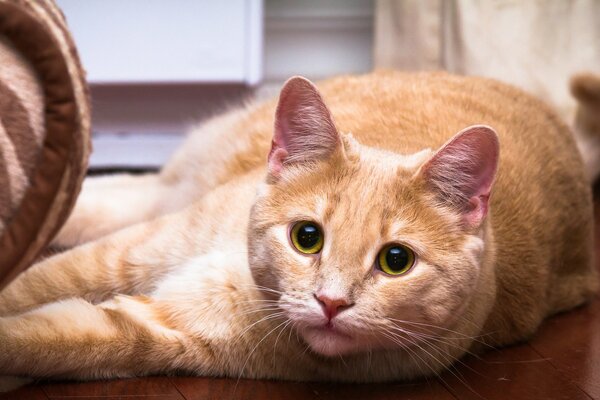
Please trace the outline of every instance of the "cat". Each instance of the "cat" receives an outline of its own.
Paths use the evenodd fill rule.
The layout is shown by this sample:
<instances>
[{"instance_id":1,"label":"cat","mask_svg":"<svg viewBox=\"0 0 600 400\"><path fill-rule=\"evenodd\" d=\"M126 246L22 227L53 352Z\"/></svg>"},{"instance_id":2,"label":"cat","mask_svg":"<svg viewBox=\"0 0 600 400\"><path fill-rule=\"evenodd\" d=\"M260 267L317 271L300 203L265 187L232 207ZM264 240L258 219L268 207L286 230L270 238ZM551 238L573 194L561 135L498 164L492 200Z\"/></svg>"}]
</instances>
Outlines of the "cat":
<instances>
[{"instance_id":1,"label":"cat","mask_svg":"<svg viewBox=\"0 0 600 400\"><path fill-rule=\"evenodd\" d=\"M442 73L408 73L381 71L365 75L337 77L316 86L300 76L287 80L277 100L256 104L216 117L196 130L160 173L141 176L113 176L88 179L73 213L53 244L73 248L35 264L0 293L0 376L84 379L111 378L170 373L309 381L377 382L410 379L440 373L465 354L529 339L546 316L584 304L599 287L592 246L593 213L590 181L569 129L545 104L515 88L493 80Z\"/></svg>"}]
</instances>

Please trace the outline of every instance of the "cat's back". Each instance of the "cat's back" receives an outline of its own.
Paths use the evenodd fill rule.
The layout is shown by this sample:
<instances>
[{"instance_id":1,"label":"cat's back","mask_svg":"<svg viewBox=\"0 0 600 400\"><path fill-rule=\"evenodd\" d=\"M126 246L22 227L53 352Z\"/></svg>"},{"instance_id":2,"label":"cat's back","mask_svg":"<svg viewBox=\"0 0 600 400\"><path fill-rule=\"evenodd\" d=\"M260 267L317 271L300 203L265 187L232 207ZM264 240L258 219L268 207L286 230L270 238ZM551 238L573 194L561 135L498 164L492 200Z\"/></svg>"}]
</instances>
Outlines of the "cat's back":
<instances>
[{"instance_id":1,"label":"cat's back","mask_svg":"<svg viewBox=\"0 0 600 400\"><path fill-rule=\"evenodd\" d=\"M546 104L516 88L491 79L459 76L441 72L405 73L394 71L383 71L361 76L344 76L324 82L319 86L341 132L353 134L361 143L402 153L413 153L427 147L436 150L456 133L468 126L478 124L490 125L499 135L504 156L512 153L515 148L522 152L528 149L536 153L550 151L560 158L565 156L574 162L581 164L577 152L556 150L565 147L570 150L575 150L574 141L568 128Z\"/></svg>"},{"instance_id":2,"label":"cat's back","mask_svg":"<svg viewBox=\"0 0 600 400\"><path fill-rule=\"evenodd\" d=\"M429 73L404 73L391 71L353 77L341 77L327 82L321 86L322 93L333 114L340 131L345 133L350 132L363 144L406 154L414 153L429 148L435 151L458 132L469 126L482 124L490 126L498 133L500 144L500 156L499 169L492 202L496 214L507 213L513 219L524 213L523 222L541 217L551 217L545 211L555 213L560 209L585 208L584 214L588 216L591 209L591 194L583 163L570 130L546 104L516 88L491 79L459 76L441 72Z\"/></svg>"}]
</instances>

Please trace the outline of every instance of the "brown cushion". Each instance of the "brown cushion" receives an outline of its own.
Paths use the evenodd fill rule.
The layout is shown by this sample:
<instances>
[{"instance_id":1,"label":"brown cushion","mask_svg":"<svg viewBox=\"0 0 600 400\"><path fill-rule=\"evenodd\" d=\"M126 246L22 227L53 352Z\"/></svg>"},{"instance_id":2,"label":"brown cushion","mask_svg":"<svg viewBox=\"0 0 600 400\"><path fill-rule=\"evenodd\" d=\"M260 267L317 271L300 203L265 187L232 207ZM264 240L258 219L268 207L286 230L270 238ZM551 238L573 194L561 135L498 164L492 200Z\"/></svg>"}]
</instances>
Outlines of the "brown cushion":
<instances>
[{"instance_id":1,"label":"brown cushion","mask_svg":"<svg viewBox=\"0 0 600 400\"><path fill-rule=\"evenodd\" d=\"M79 59L61 13L52 0L0 0L0 289L31 264L64 222L73 206L86 170L90 146L90 115L88 93Z\"/></svg>"}]
</instances>

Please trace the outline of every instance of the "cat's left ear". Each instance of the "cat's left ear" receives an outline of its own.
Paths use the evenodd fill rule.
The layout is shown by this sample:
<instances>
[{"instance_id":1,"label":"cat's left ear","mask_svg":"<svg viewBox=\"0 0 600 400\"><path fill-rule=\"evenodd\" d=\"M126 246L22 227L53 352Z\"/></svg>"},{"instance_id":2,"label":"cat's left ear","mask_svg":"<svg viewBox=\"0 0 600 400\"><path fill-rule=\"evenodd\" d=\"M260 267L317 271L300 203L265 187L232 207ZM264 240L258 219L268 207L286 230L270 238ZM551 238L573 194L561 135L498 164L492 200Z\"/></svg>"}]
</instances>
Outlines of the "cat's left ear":
<instances>
[{"instance_id":1,"label":"cat's left ear","mask_svg":"<svg viewBox=\"0 0 600 400\"><path fill-rule=\"evenodd\" d=\"M457 134L436 152L433 157L420 168L419 174L425 178L426 184L431 187L439 199L444 204L452 207L460 213L467 228L474 228L479 226L487 214L490 194L497 170L499 155L499 141L496 132L488 126L479 125L467 128Z\"/></svg>"},{"instance_id":2,"label":"cat's left ear","mask_svg":"<svg viewBox=\"0 0 600 400\"><path fill-rule=\"evenodd\" d=\"M330 113L317 89L310 81L305 78L297 76L289 79L284 85L281 91L275 118L275 130L272 142L272 146L268 159L269 173L277 177L285 165L307 161L314 161L326 159L341 145L341 140Z\"/></svg>"}]
</instances>

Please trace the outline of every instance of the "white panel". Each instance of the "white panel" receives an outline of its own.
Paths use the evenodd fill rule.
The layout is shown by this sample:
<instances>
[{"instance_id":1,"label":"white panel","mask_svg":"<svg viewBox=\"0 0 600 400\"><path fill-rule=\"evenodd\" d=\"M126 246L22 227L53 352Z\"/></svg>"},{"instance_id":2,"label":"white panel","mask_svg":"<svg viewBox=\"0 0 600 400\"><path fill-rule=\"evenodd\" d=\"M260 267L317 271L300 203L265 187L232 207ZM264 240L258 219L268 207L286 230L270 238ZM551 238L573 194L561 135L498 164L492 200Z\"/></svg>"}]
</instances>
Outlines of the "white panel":
<instances>
[{"instance_id":1,"label":"white panel","mask_svg":"<svg viewBox=\"0 0 600 400\"><path fill-rule=\"evenodd\" d=\"M164 135L142 135L138 134L118 135L107 134L93 136L93 151L90 158L90 167L95 168L120 168L125 167L148 168L155 168L160 166L167 162L176 149L180 146L184 139L182 136Z\"/></svg>"},{"instance_id":2,"label":"white panel","mask_svg":"<svg viewBox=\"0 0 600 400\"><path fill-rule=\"evenodd\" d=\"M122 85L92 85L92 93L94 120L94 150L90 167L156 167L163 163L179 142L185 127L244 101L253 95L260 97L277 95L284 80L295 74L304 74L315 80L342 73L362 73L371 70L373 18L373 0L265 0L264 7L266 35L265 40L265 80L259 85L251 88L240 85L178 85ZM262 47L263 33L262 26L263 4L262 0L246 0L245 16L249 24L244 28L246 33L244 82L252 84L262 78ZM69 3L82 7L100 0L58 0L60 4ZM225 8L229 0L214 0L215 6ZM183 0L162 0L168 5L180 4ZM197 41L211 40L220 43L215 35ZM130 0L122 0L117 3L126 5ZM100 26L108 30L105 20ZM256 15L261 15L260 20L255 24ZM115 0L107 0L106 4L114 4ZM73 18L69 17L70 23L74 24ZM224 27L232 22L226 21Z\"/></svg>"},{"instance_id":3,"label":"white panel","mask_svg":"<svg viewBox=\"0 0 600 400\"><path fill-rule=\"evenodd\" d=\"M174 82L244 82L249 80L248 68L256 66L249 63L250 54L248 50L251 30L255 41L262 42L262 9L260 0L230 0L224 1L198 0L58 0L59 6L63 9L79 50L91 83ZM252 81L256 81L260 75L253 72ZM254 62L261 56L252 55ZM251 7L259 11L250 12ZM254 46L253 51L262 50Z\"/></svg>"},{"instance_id":4,"label":"white panel","mask_svg":"<svg viewBox=\"0 0 600 400\"><path fill-rule=\"evenodd\" d=\"M246 82L251 85L256 85L262 80L263 74L263 60L264 56L263 51L264 37L263 8L263 0L248 0L247 15L246 19L248 22L247 27L246 50Z\"/></svg>"},{"instance_id":5,"label":"white panel","mask_svg":"<svg viewBox=\"0 0 600 400\"><path fill-rule=\"evenodd\" d=\"M373 20L373 0L266 0L265 43L265 77L267 81L280 82L293 75L303 75L316 80L343 73L362 73L370 71L372 66Z\"/></svg>"}]
</instances>

